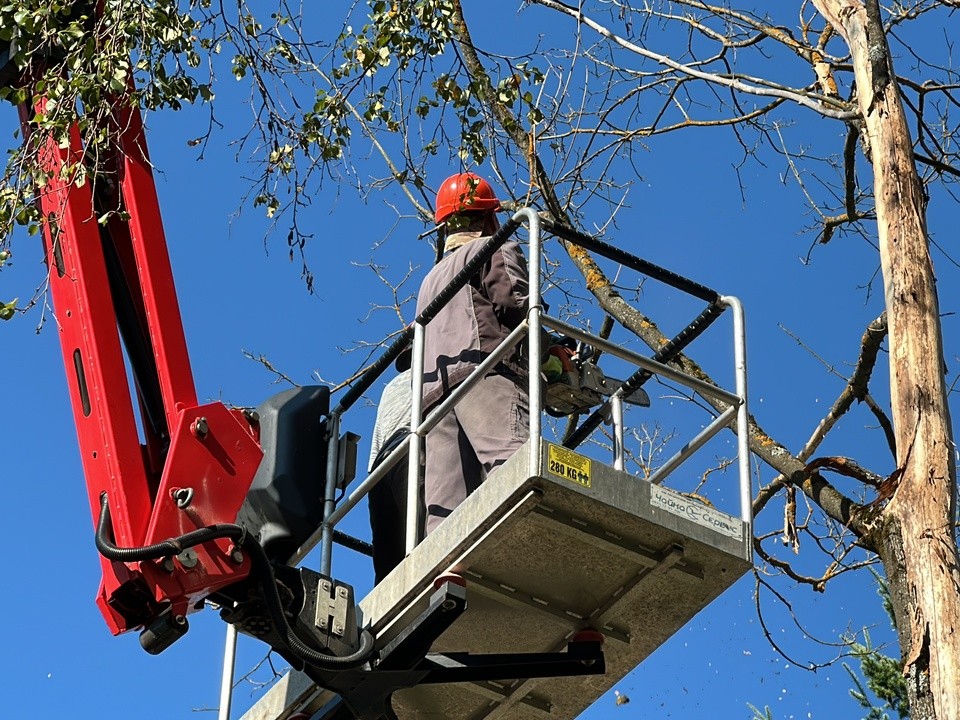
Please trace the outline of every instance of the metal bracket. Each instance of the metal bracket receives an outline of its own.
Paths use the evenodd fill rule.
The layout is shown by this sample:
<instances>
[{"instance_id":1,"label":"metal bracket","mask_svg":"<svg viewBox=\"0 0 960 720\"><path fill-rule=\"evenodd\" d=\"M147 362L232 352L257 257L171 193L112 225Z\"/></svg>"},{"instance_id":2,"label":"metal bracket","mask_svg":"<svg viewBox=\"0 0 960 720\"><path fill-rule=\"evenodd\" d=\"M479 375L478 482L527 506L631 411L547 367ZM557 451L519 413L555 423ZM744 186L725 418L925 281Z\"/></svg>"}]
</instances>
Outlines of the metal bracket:
<instances>
[{"instance_id":1,"label":"metal bracket","mask_svg":"<svg viewBox=\"0 0 960 720\"><path fill-rule=\"evenodd\" d=\"M317 601L315 617L315 624L320 630L342 637L353 605L352 598L352 590L347 585L324 578L319 583L320 594Z\"/></svg>"},{"instance_id":2,"label":"metal bracket","mask_svg":"<svg viewBox=\"0 0 960 720\"><path fill-rule=\"evenodd\" d=\"M338 439L337 460L337 488L343 490L355 479L356 475L359 435L351 432L347 432Z\"/></svg>"},{"instance_id":3,"label":"metal bracket","mask_svg":"<svg viewBox=\"0 0 960 720\"><path fill-rule=\"evenodd\" d=\"M390 702L394 691L419 685L604 674L605 662L600 640L593 639L568 643L566 652L474 654L466 653L429 653L430 646L466 610L466 589L447 582L431 596L429 607L379 653L377 659L367 667L335 673L308 667L305 671L317 684L339 695L315 713L310 720L379 720L395 718Z\"/></svg>"}]
</instances>

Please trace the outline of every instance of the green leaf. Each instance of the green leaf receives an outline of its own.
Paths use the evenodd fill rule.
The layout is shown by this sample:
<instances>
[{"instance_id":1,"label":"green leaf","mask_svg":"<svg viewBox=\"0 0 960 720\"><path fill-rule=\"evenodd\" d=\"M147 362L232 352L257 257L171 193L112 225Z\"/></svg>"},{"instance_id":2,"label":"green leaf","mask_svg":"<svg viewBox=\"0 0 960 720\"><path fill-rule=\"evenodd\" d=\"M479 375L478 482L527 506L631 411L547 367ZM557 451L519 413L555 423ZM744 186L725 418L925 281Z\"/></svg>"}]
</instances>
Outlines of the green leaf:
<instances>
[{"instance_id":1,"label":"green leaf","mask_svg":"<svg viewBox=\"0 0 960 720\"><path fill-rule=\"evenodd\" d=\"M7 303L0 303L0 320L11 320L15 315L18 298L15 299Z\"/></svg>"}]
</instances>

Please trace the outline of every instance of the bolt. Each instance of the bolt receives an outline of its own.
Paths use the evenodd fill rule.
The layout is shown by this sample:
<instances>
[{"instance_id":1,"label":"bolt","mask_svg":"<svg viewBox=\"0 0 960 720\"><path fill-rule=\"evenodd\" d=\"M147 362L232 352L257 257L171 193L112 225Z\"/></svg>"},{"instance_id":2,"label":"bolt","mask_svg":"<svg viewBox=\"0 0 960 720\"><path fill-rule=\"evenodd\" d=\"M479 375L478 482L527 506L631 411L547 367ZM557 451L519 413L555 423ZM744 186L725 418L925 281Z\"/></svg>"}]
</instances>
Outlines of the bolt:
<instances>
[{"instance_id":1,"label":"bolt","mask_svg":"<svg viewBox=\"0 0 960 720\"><path fill-rule=\"evenodd\" d=\"M184 509L188 507L192 500L194 492L192 488L176 488L171 491L171 495L179 509Z\"/></svg>"},{"instance_id":2,"label":"bolt","mask_svg":"<svg viewBox=\"0 0 960 720\"><path fill-rule=\"evenodd\" d=\"M340 624L335 624L334 627L334 633L338 635L342 635L344 629L342 625Z\"/></svg>"},{"instance_id":3,"label":"bolt","mask_svg":"<svg viewBox=\"0 0 960 720\"><path fill-rule=\"evenodd\" d=\"M160 566L161 566L162 570L168 573L172 573L175 568L174 563L172 558L167 557L162 559Z\"/></svg>"},{"instance_id":4,"label":"bolt","mask_svg":"<svg viewBox=\"0 0 960 720\"><path fill-rule=\"evenodd\" d=\"M595 664L595 660L591 659L585 659L580 661L581 664L587 667L589 667Z\"/></svg>"},{"instance_id":5,"label":"bolt","mask_svg":"<svg viewBox=\"0 0 960 720\"><path fill-rule=\"evenodd\" d=\"M442 610L448 612L453 610L456 606L456 601L449 599L443 601L441 605Z\"/></svg>"},{"instance_id":6,"label":"bolt","mask_svg":"<svg viewBox=\"0 0 960 720\"><path fill-rule=\"evenodd\" d=\"M337 595L342 598L346 598L347 596L347 590L345 587L341 586L337 588Z\"/></svg>"},{"instance_id":7,"label":"bolt","mask_svg":"<svg viewBox=\"0 0 960 720\"><path fill-rule=\"evenodd\" d=\"M191 426L191 430L196 437L201 440L205 438L209 431L208 423L205 417L198 417Z\"/></svg>"},{"instance_id":8,"label":"bolt","mask_svg":"<svg viewBox=\"0 0 960 720\"><path fill-rule=\"evenodd\" d=\"M241 550L235 546L230 551L231 560L237 564L243 564L244 556Z\"/></svg>"}]
</instances>

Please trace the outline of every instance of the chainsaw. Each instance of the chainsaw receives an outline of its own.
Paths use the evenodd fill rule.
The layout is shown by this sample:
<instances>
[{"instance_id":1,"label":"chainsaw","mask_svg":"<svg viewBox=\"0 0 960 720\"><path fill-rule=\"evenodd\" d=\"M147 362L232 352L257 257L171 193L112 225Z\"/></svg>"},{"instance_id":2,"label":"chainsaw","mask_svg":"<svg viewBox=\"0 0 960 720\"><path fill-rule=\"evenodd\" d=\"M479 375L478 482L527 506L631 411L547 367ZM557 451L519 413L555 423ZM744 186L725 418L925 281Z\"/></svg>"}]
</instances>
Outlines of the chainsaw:
<instances>
[{"instance_id":1,"label":"chainsaw","mask_svg":"<svg viewBox=\"0 0 960 720\"><path fill-rule=\"evenodd\" d=\"M552 417L564 417L571 414L584 413L604 402L623 385L623 381L607 377L594 361L595 351L591 346L565 338L549 347L547 359L542 365L542 373L546 382L544 409ZM622 399L626 403L643 407L650 407L650 399L645 390L640 388Z\"/></svg>"}]
</instances>

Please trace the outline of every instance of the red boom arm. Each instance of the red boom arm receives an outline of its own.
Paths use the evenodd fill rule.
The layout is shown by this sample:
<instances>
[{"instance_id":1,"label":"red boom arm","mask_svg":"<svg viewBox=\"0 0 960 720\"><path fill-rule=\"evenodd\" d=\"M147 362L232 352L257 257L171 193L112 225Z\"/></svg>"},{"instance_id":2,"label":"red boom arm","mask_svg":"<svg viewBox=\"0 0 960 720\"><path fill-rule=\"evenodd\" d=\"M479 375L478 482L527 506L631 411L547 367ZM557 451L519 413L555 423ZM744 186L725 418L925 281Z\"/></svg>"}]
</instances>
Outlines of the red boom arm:
<instances>
[{"instance_id":1,"label":"red boom arm","mask_svg":"<svg viewBox=\"0 0 960 720\"><path fill-rule=\"evenodd\" d=\"M40 136L29 123L33 111L44 112L43 98L19 107L24 138L38 150L50 181L39 193L50 285L94 523L101 516L101 498L106 494L114 543L121 548L150 546L210 525L234 522L262 458L256 430L242 413L216 402L198 406L139 109L117 100L110 121L119 138L115 148L86 154L98 158L97 167L86 167L87 182L77 182L79 168L87 159L75 128L68 147L60 147L54 138ZM168 616L179 621L208 595L247 576L251 562L225 537L186 549L174 558L128 562L101 560L103 576L97 602L112 632L118 634Z\"/></svg>"}]
</instances>

